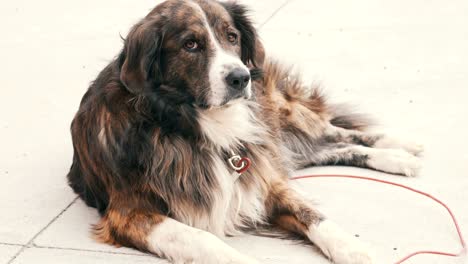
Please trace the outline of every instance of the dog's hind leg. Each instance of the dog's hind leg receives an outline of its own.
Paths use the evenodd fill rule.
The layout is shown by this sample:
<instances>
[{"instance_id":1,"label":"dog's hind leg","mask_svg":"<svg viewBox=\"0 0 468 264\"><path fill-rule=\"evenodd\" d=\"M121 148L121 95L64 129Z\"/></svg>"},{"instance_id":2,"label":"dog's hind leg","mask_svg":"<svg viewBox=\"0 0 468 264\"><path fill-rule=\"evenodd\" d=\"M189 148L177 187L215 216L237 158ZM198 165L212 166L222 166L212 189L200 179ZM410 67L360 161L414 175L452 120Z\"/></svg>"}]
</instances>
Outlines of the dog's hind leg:
<instances>
[{"instance_id":1,"label":"dog's hind leg","mask_svg":"<svg viewBox=\"0 0 468 264\"><path fill-rule=\"evenodd\" d=\"M296 168L302 168L315 165L338 165L351 166L374 169L385 172L410 176L416 176L420 168L420 159L413 154L418 152L417 145L406 144L402 145L397 145L398 141L394 141L383 135L357 131L334 127L331 129L326 129L320 137L314 137L309 133L293 127L290 127L282 131L282 137L285 147L290 153L285 153L295 162Z\"/></svg>"},{"instance_id":2,"label":"dog's hind leg","mask_svg":"<svg viewBox=\"0 0 468 264\"><path fill-rule=\"evenodd\" d=\"M372 169L389 173L407 176L416 176L418 173L421 167L420 159L402 149L385 149L368 147L360 145L356 145L344 143L330 143L321 146L317 153L313 156L312 165L339 165L352 166Z\"/></svg>"},{"instance_id":3,"label":"dog's hind leg","mask_svg":"<svg viewBox=\"0 0 468 264\"><path fill-rule=\"evenodd\" d=\"M362 131L346 129L331 125L325 130L325 141L332 143L346 143L358 145L375 148L390 149L402 149L414 155L417 155L423 152L423 146L419 144L409 141L393 138L384 134Z\"/></svg>"}]
</instances>

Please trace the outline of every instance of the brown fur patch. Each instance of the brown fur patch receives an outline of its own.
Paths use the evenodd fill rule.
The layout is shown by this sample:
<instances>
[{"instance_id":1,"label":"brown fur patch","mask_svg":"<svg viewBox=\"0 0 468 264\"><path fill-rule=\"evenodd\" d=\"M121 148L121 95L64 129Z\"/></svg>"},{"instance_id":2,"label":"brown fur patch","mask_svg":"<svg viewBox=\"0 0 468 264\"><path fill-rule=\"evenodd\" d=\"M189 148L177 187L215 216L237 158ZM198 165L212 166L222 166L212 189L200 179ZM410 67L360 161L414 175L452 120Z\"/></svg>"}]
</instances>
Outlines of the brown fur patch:
<instances>
[{"instance_id":1,"label":"brown fur patch","mask_svg":"<svg viewBox=\"0 0 468 264\"><path fill-rule=\"evenodd\" d=\"M282 229L289 232L292 232L297 235L305 237L308 227L302 223L298 221L298 220L295 216L291 215L281 215L274 220L275 224L279 226Z\"/></svg>"},{"instance_id":2,"label":"brown fur patch","mask_svg":"<svg viewBox=\"0 0 468 264\"><path fill-rule=\"evenodd\" d=\"M105 215L101 218L100 222L93 227L95 237L98 241L119 247L122 246L135 248L142 251L147 251L147 237L153 227L158 224L164 221L165 217L161 215L138 210L118 209L109 209Z\"/></svg>"}]
</instances>

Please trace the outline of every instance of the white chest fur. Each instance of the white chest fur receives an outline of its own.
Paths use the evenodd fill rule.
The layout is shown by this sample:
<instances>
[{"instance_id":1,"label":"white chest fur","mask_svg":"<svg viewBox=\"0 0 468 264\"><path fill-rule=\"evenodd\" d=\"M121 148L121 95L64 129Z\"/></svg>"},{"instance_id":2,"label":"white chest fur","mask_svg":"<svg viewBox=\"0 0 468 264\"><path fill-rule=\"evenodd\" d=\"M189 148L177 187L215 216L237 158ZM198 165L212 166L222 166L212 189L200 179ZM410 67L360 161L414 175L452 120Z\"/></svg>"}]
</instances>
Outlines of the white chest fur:
<instances>
[{"instance_id":1,"label":"white chest fur","mask_svg":"<svg viewBox=\"0 0 468 264\"><path fill-rule=\"evenodd\" d=\"M242 141L250 143L260 143L265 132L264 126L258 121L251 108L253 103L242 100L238 100L225 107L199 111L199 121L202 132L208 140L212 142L214 145L226 150L239 147Z\"/></svg>"},{"instance_id":2,"label":"white chest fur","mask_svg":"<svg viewBox=\"0 0 468 264\"><path fill-rule=\"evenodd\" d=\"M243 188L237 181L237 177L233 169L228 166L227 162L222 155L222 150L228 151L242 148L242 142L255 144L260 143L264 140L266 131L262 123L258 121L251 108L250 103L243 100L239 100L225 107L221 108L199 111L199 122L203 133L207 141L214 145L216 150L213 156L213 169L220 185L221 189L220 193L215 194L215 202L211 211L211 215L206 219L207 223L199 223L195 225L221 236L225 234L233 234L237 233L238 228L243 226L247 223L259 222L263 220L264 210L264 203L263 198L253 185L249 190Z\"/></svg>"}]
</instances>

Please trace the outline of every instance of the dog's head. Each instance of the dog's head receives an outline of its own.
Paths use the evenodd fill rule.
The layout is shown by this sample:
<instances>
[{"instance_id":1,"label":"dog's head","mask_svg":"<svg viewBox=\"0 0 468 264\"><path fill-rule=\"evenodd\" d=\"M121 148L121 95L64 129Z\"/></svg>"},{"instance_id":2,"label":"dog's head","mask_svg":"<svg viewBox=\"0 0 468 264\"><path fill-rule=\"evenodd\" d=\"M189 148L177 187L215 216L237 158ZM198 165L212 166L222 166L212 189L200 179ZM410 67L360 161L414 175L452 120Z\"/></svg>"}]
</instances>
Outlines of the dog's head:
<instances>
[{"instance_id":1,"label":"dog's head","mask_svg":"<svg viewBox=\"0 0 468 264\"><path fill-rule=\"evenodd\" d=\"M245 7L235 3L220 3L209 0L169 0L159 5L146 16L143 20L133 27L126 39L124 48L120 57L121 80L128 90L134 94L149 93L156 93L160 96L166 97L173 103L189 103L205 108L222 106L237 98L249 98L252 93L252 83L250 71L263 63L263 48L257 37L257 33L247 16Z\"/></svg>"}]
</instances>

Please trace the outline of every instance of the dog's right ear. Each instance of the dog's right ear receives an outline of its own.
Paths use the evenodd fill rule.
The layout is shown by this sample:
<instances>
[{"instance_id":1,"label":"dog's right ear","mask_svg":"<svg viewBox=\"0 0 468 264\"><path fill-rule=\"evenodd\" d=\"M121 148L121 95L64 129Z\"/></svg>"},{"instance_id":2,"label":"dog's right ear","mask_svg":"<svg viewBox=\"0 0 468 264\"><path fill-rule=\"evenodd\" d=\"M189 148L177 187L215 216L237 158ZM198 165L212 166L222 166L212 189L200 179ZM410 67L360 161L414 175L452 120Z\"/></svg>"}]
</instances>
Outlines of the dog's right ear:
<instances>
[{"instance_id":1,"label":"dog's right ear","mask_svg":"<svg viewBox=\"0 0 468 264\"><path fill-rule=\"evenodd\" d=\"M160 62L163 34L156 29L153 23L143 22L134 26L125 40L125 44L122 52L119 57L120 73L120 79L125 86L131 93L136 94L150 91L153 85L161 80L161 67Z\"/></svg>"}]
</instances>

